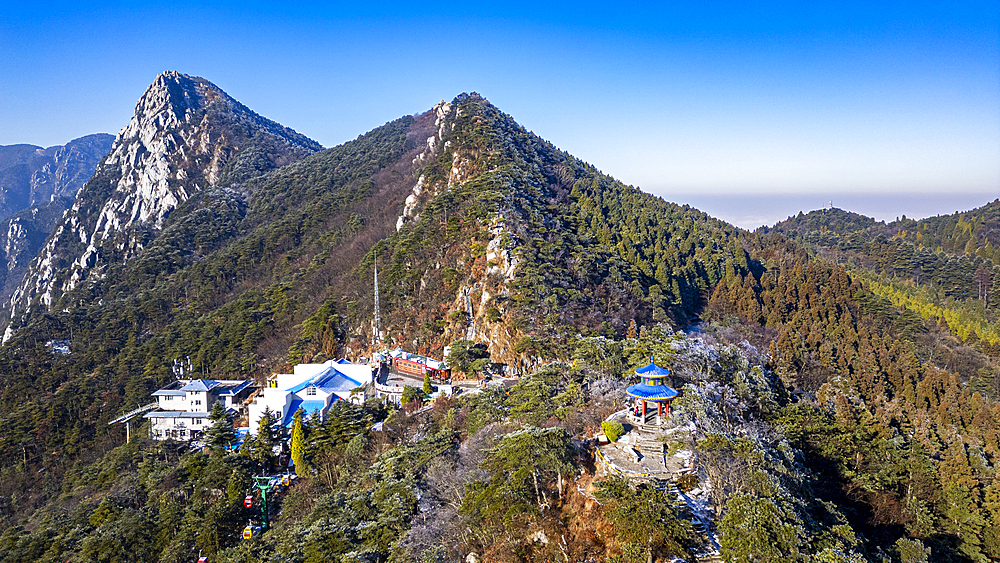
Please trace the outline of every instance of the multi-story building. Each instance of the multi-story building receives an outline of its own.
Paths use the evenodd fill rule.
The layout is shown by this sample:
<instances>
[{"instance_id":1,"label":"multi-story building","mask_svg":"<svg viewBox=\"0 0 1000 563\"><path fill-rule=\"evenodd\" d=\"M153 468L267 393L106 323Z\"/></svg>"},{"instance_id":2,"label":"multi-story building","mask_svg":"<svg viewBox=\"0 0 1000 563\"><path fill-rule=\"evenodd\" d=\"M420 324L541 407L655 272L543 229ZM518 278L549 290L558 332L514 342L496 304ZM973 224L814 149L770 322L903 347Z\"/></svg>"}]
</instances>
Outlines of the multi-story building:
<instances>
[{"instance_id":1,"label":"multi-story building","mask_svg":"<svg viewBox=\"0 0 1000 563\"><path fill-rule=\"evenodd\" d=\"M144 415L151 423L151 436L156 439L192 440L198 437L212 425L208 415L216 402L221 402L222 406L238 416L242 415L245 409L243 402L250 394L253 388L250 380L233 380L181 379L151 394L157 398L158 409Z\"/></svg>"}]
</instances>

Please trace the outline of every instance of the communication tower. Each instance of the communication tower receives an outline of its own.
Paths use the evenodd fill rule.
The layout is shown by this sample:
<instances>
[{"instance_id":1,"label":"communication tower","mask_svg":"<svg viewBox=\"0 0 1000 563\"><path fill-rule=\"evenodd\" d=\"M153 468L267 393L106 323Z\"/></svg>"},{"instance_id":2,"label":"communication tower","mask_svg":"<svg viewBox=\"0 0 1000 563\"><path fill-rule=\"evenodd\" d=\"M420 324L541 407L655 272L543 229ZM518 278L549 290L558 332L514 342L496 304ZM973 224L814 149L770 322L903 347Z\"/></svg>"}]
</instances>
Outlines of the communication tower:
<instances>
[{"instance_id":1,"label":"communication tower","mask_svg":"<svg viewBox=\"0 0 1000 563\"><path fill-rule=\"evenodd\" d=\"M377 269L377 249L375 252L374 277L374 308L373 331L373 347L377 349L382 340L382 333L380 317L379 292Z\"/></svg>"}]
</instances>

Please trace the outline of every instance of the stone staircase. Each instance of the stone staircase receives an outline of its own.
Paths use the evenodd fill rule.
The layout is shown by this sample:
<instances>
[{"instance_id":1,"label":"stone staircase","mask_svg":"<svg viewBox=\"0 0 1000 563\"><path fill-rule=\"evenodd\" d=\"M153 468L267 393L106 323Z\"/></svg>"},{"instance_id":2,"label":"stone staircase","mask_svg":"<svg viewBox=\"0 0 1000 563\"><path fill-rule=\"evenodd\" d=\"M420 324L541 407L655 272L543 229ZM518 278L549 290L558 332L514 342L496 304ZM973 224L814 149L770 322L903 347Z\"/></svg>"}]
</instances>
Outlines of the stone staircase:
<instances>
[{"instance_id":1,"label":"stone staircase","mask_svg":"<svg viewBox=\"0 0 1000 563\"><path fill-rule=\"evenodd\" d=\"M646 458L646 465L651 469L661 470L665 469L664 461L665 445L664 443L649 437L644 434L639 434L635 440L633 446L636 449Z\"/></svg>"}]
</instances>

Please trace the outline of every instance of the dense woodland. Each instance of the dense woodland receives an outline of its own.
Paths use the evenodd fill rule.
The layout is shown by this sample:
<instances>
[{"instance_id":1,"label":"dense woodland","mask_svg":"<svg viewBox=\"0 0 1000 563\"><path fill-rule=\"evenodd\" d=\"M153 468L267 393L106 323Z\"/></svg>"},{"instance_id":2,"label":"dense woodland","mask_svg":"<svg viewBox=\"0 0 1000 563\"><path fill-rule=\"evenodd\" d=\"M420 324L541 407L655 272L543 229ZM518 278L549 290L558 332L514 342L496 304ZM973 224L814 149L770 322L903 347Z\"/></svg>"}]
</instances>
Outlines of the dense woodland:
<instances>
[{"instance_id":1,"label":"dense woodland","mask_svg":"<svg viewBox=\"0 0 1000 563\"><path fill-rule=\"evenodd\" d=\"M0 354L0 561L193 561L200 552L215 561L458 561L473 552L483 561L691 559L700 540L665 492L596 473L592 439L606 415L621 409L633 370L654 356L674 370L676 425L691 425L683 446L697 452L699 480L711 483L720 553L724 561L1000 561L1000 490L995 480L1000 444L1000 376L995 313L1000 295L996 202L965 214L885 225L834 209L802 216L752 234L622 184L533 135L478 95L462 95L446 108L394 121L353 141L256 176L249 170L182 203L127 264L66 293L51 311L37 307ZM274 528L249 542L238 535L252 514L241 505L253 476L275 464L271 446L283 438L264 432L227 453L227 435L214 435L204 452L150 441L138 430L129 443L110 420L171 379L171 361L188 356L199 376L260 378L293 363L369 353L372 268L379 266L383 321L391 344L438 355L445 345L494 334L468 363L470 374L488 358L520 373L517 384L423 406L419 397L397 410L376 402L336 404L325 423L298 422L288 445L302 477L279 498ZM72 355L52 354L46 341L71 339ZM515 276L504 276L496 248L516 262ZM399 218L412 193L416 211Z\"/></svg>"}]
</instances>

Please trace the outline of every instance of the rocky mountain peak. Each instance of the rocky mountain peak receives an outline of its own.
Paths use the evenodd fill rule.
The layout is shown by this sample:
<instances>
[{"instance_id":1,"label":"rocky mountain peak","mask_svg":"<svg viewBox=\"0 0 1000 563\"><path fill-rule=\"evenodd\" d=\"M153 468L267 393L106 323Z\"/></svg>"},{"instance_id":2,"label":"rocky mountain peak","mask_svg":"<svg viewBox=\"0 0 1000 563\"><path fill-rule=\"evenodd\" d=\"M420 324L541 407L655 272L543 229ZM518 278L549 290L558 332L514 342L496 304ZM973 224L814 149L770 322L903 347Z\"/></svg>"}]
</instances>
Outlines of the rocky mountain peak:
<instances>
[{"instance_id":1,"label":"rocky mountain peak","mask_svg":"<svg viewBox=\"0 0 1000 563\"><path fill-rule=\"evenodd\" d=\"M196 79L174 71L168 71L159 75L137 102L133 119L119 134L119 138L128 138L139 137L145 145L152 143L158 131L163 131L180 126L190 116L192 111L203 107L206 91L215 87L202 79Z\"/></svg>"},{"instance_id":2,"label":"rocky mountain peak","mask_svg":"<svg viewBox=\"0 0 1000 563\"><path fill-rule=\"evenodd\" d=\"M314 153L322 148L317 142L257 114L207 80L168 70L157 77L136 103L134 117L116 136L111 151L96 171L34 261L9 302L12 318L36 300L46 310L58 297L87 279L101 279L107 266L122 264L137 256L165 226L169 216L181 204L202 193L223 190L239 191L244 181Z\"/></svg>"}]
</instances>

